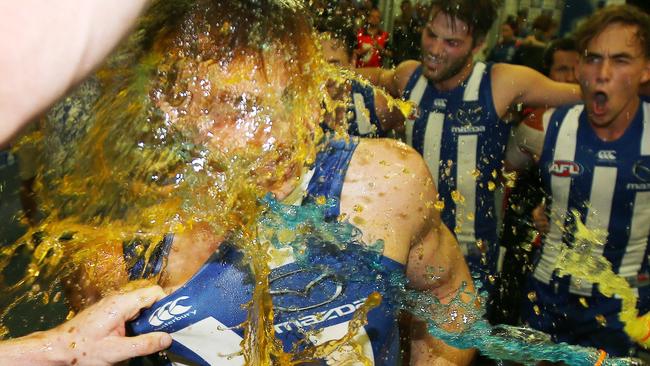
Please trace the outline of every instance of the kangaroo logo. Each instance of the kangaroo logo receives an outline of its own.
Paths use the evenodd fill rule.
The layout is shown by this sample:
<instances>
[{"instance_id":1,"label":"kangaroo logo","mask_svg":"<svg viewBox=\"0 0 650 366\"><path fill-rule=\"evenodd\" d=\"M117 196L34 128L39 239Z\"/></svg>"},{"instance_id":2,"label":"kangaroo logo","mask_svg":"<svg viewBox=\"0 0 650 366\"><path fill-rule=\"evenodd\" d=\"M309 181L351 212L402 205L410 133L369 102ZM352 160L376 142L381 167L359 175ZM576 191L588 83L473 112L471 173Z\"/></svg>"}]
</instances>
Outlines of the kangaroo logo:
<instances>
[{"instance_id":1,"label":"kangaroo logo","mask_svg":"<svg viewBox=\"0 0 650 366\"><path fill-rule=\"evenodd\" d=\"M160 326L166 321L170 320L176 316L184 314L192 308L191 306L184 306L178 303L182 300L189 299L189 296L182 296L174 300L166 303L154 311L154 312L150 317L148 321L153 326Z\"/></svg>"}]
</instances>

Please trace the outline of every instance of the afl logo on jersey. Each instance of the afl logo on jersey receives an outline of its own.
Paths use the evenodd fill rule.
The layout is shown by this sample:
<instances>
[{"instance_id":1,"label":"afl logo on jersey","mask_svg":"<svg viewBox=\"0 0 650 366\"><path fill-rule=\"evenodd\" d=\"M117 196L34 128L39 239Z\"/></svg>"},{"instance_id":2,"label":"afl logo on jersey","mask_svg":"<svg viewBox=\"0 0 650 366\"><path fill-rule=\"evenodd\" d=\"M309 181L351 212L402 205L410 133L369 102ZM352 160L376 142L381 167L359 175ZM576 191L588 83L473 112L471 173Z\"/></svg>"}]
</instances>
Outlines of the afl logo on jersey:
<instances>
[{"instance_id":1,"label":"afl logo on jersey","mask_svg":"<svg viewBox=\"0 0 650 366\"><path fill-rule=\"evenodd\" d=\"M269 279L270 293L273 297L274 309L280 311L291 312L295 312L313 309L330 303L334 301L343 293L344 287L342 279L327 269L318 268L298 269L282 274L273 276Z\"/></svg>"},{"instance_id":2,"label":"afl logo on jersey","mask_svg":"<svg viewBox=\"0 0 650 366\"><path fill-rule=\"evenodd\" d=\"M188 312L193 306L182 306L179 302L190 298L187 296L182 296L174 300L166 303L154 311L154 312L149 318L149 323L153 326L157 327L168 321L184 314Z\"/></svg>"},{"instance_id":3,"label":"afl logo on jersey","mask_svg":"<svg viewBox=\"0 0 650 366\"><path fill-rule=\"evenodd\" d=\"M554 176L561 177L572 177L580 175L582 173L582 169L580 165L572 161L556 160L549 165L549 173Z\"/></svg>"}]
</instances>

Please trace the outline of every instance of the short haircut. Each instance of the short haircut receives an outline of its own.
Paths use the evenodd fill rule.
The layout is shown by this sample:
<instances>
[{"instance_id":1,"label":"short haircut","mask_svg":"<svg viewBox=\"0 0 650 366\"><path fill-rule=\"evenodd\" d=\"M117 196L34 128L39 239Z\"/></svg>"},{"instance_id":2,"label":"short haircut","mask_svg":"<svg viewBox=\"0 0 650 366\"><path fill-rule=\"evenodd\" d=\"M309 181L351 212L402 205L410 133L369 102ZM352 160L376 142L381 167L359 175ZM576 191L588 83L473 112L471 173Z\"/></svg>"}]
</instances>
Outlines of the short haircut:
<instances>
[{"instance_id":1,"label":"short haircut","mask_svg":"<svg viewBox=\"0 0 650 366\"><path fill-rule=\"evenodd\" d=\"M497 10L500 0L433 0L432 5L431 19L441 12L453 19L454 18L462 21L468 25L474 44L478 41L484 39L491 27L497 17Z\"/></svg>"},{"instance_id":2,"label":"short haircut","mask_svg":"<svg viewBox=\"0 0 650 366\"><path fill-rule=\"evenodd\" d=\"M346 53L351 57L355 48L356 48L357 40L356 34L353 29L350 19L342 16L333 16L323 17L316 19L315 26L316 30L321 33L328 33L332 39L340 41L346 49Z\"/></svg>"},{"instance_id":3,"label":"short haircut","mask_svg":"<svg viewBox=\"0 0 650 366\"><path fill-rule=\"evenodd\" d=\"M555 52L560 51L573 51L578 52L575 40L572 38L560 38L550 43L544 52L543 59L544 63L543 67L545 75L548 75L554 61L554 56Z\"/></svg>"},{"instance_id":4,"label":"short haircut","mask_svg":"<svg viewBox=\"0 0 650 366\"><path fill-rule=\"evenodd\" d=\"M645 57L650 59L650 15L631 5L616 5L606 7L598 11L588 18L577 30L575 35L578 51L583 54L591 40L599 35L609 26L613 24L619 24L636 26L636 36L639 41Z\"/></svg>"},{"instance_id":5,"label":"short haircut","mask_svg":"<svg viewBox=\"0 0 650 366\"><path fill-rule=\"evenodd\" d=\"M551 16L545 14L539 15L541 16L536 17L534 21L533 22L532 27L534 30L538 30L542 32L547 32L551 30L552 28L556 26L556 22L555 21Z\"/></svg>"}]
</instances>

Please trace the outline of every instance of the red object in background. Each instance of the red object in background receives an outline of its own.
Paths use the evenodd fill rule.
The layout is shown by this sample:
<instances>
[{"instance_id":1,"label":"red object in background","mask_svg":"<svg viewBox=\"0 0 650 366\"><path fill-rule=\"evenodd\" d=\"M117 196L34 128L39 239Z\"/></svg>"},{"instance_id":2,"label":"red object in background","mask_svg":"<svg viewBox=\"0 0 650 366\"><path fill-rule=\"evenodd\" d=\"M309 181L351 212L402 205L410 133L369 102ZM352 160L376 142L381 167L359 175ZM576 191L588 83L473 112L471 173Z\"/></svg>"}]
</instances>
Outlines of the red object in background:
<instances>
[{"instance_id":1,"label":"red object in background","mask_svg":"<svg viewBox=\"0 0 650 366\"><path fill-rule=\"evenodd\" d=\"M388 42L389 34L384 31L380 31L373 36L367 33L365 29L363 28L357 32L357 50L362 50L367 49L367 53L359 53L357 58L356 67L382 67L382 58L379 51L379 47L385 48Z\"/></svg>"}]
</instances>

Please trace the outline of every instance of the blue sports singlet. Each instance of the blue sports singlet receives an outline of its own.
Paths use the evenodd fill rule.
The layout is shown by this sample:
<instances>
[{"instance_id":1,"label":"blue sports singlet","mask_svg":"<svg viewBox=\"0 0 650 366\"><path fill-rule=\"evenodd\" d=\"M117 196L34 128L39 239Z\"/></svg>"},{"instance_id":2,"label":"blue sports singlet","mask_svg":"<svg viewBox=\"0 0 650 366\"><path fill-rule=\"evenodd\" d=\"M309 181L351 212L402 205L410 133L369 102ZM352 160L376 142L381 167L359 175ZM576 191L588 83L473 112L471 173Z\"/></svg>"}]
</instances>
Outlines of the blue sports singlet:
<instances>
[{"instance_id":1,"label":"blue sports singlet","mask_svg":"<svg viewBox=\"0 0 650 366\"><path fill-rule=\"evenodd\" d=\"M626 279L639 295L639 306L642 314L650 310L649 242L650 236L650 103L641 103L634 119L621 137L614 141L603 141L594 132L588 121L583 105L564 107L555 111L549 122L539 163L543 184L550 198L548 205L551 227L544 240L542 250L533 273L532 286L542 313L539 317L529 313L528 320L530 324L552 334L557 334L559 340L604 348L613 355L626 355L630 347L629 339L621 330L621 325L617 315L620 310L620 300L607 298L599 293L595 284L568 276L560 278L555 274L555 266L562 244L572 245L575 222L570 212L575 210L588 229L606 232L606 245L592 248L593 255L603 255L612 265L613 271ZM595 319L599 314L607 319L607 326L598 325ZM587 300L588 309L581 305L580 296ZM601 333L599 343L597 335Z\"/></svg>"},{"instance_id":2,"label":"blue sports singlet","mask_svg":"<svg viewBox=\"0 0 650 366\"><path fill-rule=\"evenodd\" d=\"M418 67L411 76L405 89L404 97L418 105L419 111L417 118L406 122L407 143L421 153L437 185L439 197L443 202L442 220L456 236L467 259L471 270L484 276L495 272L498 258L497 231L497 219L495 203L495 190L504 157L504 152L511 127L500 119L495 109L491 89L491 64L475 63L472 73L464 83L451 91L439 91L422 73L422 66ZM487 260L482 262L483 252Z\"/></svg>"},{"instance_id":3,"label":"blue sports singlet","mask_svg":"<svg viewBox=\"0 0 650 366\"><path fill-rule=\"evenodd\" d=\"M130 326L135 335L160 330L171 334L174 341L168 352L171 361L179 365L243 365L243 357L238 354L244 331L236 327L246 320L247 312L242 306L250 301L253 288L249 267L241 260L242 252L225 242L199 271L186 284L142 313ZM381 261L384 267L375 281L353 281L349 273L342 273L336 268L345 268L344 262L355 260L336 255L336 250L328 251L326 243L306 243L311 248L319 248L309 259L311 266L307 269L284 257L283 262L274 264L269 277L274 306L276 335L283 343L285 351L304 348L306 342L317 344L344 336L354 312L373 291L384 293L388 272L405 270L403 265L384 257ZM397 365L400 357L398 329L396 319L395 308L386 297L381 305L368 313L368 322L355 337L355 342L362 345L364 354L376 365ZM356 146L354 141L349 144L332 142L317 156L313 175L308 186L306 201L316 200L321 196L338 202L329 208L327 218L335 220L339 213L338 200L340 196L346 171ZM345 361L346 353L339 352L328 356L328 360L321 360L320 364L337 364ZM304 340L307 330L319 330ZM139 273L149 273L153 271L140 268ZM355 264L347 263L347 269Z\"/></svg>"},{"instance_id":4,"label":"blue sports singlet","mask_svg":"<svg viewBox=\"0 0 650 366\"><path fill-rule=\"evenodd\" d=\"M348 135L369 138L378 137L387 137L387 131L384 131L377 115L375 105L375 93L373 88L368 85L363 85L355 80L351 80L350 103L347 114L352 116L348 123ZM331 131L331 128L325 124L321 124L325 131Z\"/></svg>"}]
</instances>

